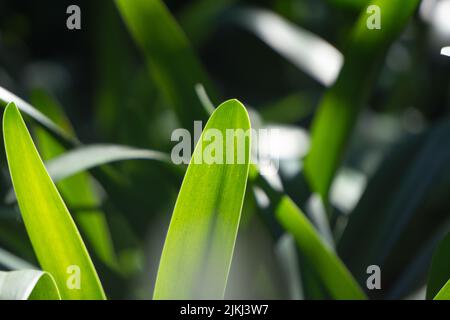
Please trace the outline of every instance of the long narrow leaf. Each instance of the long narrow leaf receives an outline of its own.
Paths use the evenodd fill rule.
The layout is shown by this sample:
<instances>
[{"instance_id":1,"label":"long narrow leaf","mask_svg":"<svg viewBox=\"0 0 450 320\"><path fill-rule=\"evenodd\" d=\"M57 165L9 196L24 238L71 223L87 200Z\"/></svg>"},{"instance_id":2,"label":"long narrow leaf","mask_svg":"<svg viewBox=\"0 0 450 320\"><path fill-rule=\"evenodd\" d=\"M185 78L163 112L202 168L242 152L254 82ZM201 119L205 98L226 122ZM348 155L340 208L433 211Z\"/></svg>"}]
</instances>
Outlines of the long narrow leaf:
<instances>
[{"instance_id":1,"label":"long narrow leaf","mask_svg":"<svg viewBox=\"0 0 450 320\"><path fill-rule=\"evenodd\" d=\"M54 277L63 299L105 299L104 293L96 272L85 246L73 221L63 201L45 168L18 109L14 104L10 102L5 111L3 121L3 132L8 163L14 188L24 222L37 257L43 270L51 273Z\"/></svg>"},{"instance_id":2,"label":"long narrow leaf","mask_svg":"<svg viewBox=\"0 0 450 320\"><path fill-rule=\"evenodd\" d=\"M334 85L325 94L321 102L312 126L312 135L311 150L305 161L305 174L314 192L318 192L327 201L330 184L340 162L343 152L360 110L370 92L379 64L389 45L398 35L405 26L418 4L419 0L372 0L370 4L379 6L382 15L381 30L371 30L366 27L368 16L364 9L355 27L348 47L344 55L345 61L338 78Z\"/></svg>"},{"instance_id":3,"label":"long narrow leaf","mask_svg":"<svg viewBox=\"0 0 450 320\"><path fill-rule=\"evenodd\" d=\"M154 294L154 299L213 298L223 298L238 228L249 168L249 138L239 150L234 137L221 145L224 151L219 158L219 163L195 163L195 159L203 154L208 145L207 138L208 133L214 131L221 133L225 138L227 129L240 130L246 131L250 129L250 122L245 108L236 100L230 100L218 107L209 120L195 150L180 190L173 214L163 251L158 272ZM235 160L238 153L245 154L245 163L226 164L225 159L226 153L234 152Z\"/></svg>"}]
</instances>

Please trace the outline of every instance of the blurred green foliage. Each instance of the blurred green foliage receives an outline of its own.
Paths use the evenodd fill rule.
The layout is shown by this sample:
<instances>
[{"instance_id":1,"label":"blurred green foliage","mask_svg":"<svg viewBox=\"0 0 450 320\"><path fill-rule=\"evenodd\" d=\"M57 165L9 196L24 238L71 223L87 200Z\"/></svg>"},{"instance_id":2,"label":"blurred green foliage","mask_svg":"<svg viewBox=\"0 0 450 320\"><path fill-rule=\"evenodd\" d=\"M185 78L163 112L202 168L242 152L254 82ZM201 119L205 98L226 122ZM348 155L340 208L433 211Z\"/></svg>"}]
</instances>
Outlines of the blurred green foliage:
<instances>
[{"instance_id":1,"label":"blurred green foliage","mask_svg":"<svg viewBox=\"0 0 450 320\"><path fill-rule=\"evenodd\" d=\"M237 98L248 107L253 127L277 126L284 129L278 144L282 154L279 173L274 181L251 173L225 298L346 298L349 291L360 296L357 282L370 298L424 298L427 278L431 278L427 298L433 298L448 277L439 265L449 258L444 249L437 250L431 269L433 251L450 229L450 154L449 149L450 59L439 54L441 47L450 44L450 33L443 34L435 17L420 6L427 0L385 0L365 1L343 0L193 0L41 1L38 6L32 1L0 1L0 86L29 102L49 118L27 111L41 155L48 159L81 146L100 142L170 152L172 130L180 126L193 130L193 120L206 120L208 115L196 93L195 86L202 83L214 104L229 98ZM154 161L123 161L89 170L57 184L82 233L109 298L151 298L161 252L183 172ZM3 146L0 150L0 247L29 262L37 263L13 199ZM323 71L337 67L337 81L329 87L319 82L295 57L318 59ZM69 31L65 24L67 6L75 1L82 9L82 29ZM381 6L382 30L368 30L365 24L369 2ZM382 290L366 290L367 266L377 263L382 271ZM343 54L343 65L317 48L302 43L310 34L317 43L330 45ZM55 105L61 108L57 113L47 108ZM0 255L0 266L10 270ZM8 103L2 91L0 105ZM286 234L292 234L294 241L285 241ZM67 130L68 118L73 129ZM273 14L269 20L264 12Z\"/></svg>"}]
</instances>

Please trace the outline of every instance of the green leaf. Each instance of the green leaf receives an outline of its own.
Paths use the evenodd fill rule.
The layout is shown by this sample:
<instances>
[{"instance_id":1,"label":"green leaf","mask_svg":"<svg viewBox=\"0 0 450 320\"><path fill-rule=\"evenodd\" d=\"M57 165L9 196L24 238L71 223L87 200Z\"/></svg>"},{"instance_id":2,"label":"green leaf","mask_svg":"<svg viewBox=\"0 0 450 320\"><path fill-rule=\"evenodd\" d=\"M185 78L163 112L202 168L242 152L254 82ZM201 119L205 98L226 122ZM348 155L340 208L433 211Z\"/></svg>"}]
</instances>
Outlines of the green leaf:
<instances>
[{"instance_id":1,"label":"green leaf","mask_svg":"<svg viewBox=\"0 0 450 320\"><path fill-rule=\"evenodd\" d=\"M63 299L105 299L104 293L96 272L85 246L73 221L62 199L44 166L19 111L13 102L6 107L3 119L3 128L4 140L8 163L14 188L25 226L40 264L43 270L51 273L54 277ZM77 270L78 267L80 272L80 287L77 289L67 285L72 276L78 276L70 270Z\"/></svg>"},{"instance_id":2,"label":"green leaf","mask_svg":"<svg viewBox=\"0 0 450 320\"><path fill-rule=\"evenodd\" d=\"M201 298L216 299L223 298L236 238L249 169L249 154L250 142L247 137L243 147L241 144L239 150L235 138L227 142L223 141L223 152L219 161L225 162L225 155L234 151L234 157L245 152L245 163L223 164L197 163L193 161L206 152L208 135L216 130L225 138L227 129L241 129L245 132L250 129L250 123L246 109L236 100L229 100L217 108L206 125L201 138L195 150L181 187L175 207L161 258L154 293L154 299L186 299Z\"/></svg>"},{"instance_id":3,"label":"green leaf","mask_svg":"<svg viewBox=\"0 0 450 320\"><path fill-rule=\"evenodd\" d=\"M325 93L313 122L312 133L311 150L305 161L305 175L313 191L319 193L325 202L328 198L328 193L335 172L339 165L348 139L352 131L358 115L368 96L373 85L377 71L388 47L403 29L419 3L419 0L373 0L369 3L379 6L382 14L381 30L371 30L367 28L367 12L363 11L353 31L351 39L346 51L344 64L337 80L331 88Z\"/></svg>"},{"instance_id":4,"label":"green leaf","mask_svg":"<svg viewBox=\"0 0 450 320\"><path fill-rule=\"evenodd\" d=\"M447 282L438 293L434 298L434 300L450 300L450 278Z\"/></svg>"},{"instance_id":5,"label":"green leaf","mask_svg":"<svg viewBox=\"0 0 450 320\"><path fill-rule=\"evenodd\" d=\"M427 285L427 293L426 295L427 299L431 299L437 295L440 289L450 278L450 233L448 233L446 237L440 242L438 246L435 250L433 257ZM450 284L448 287L448 294L447 299L450 299Z\"/></svg>"},{"instance_id":6,"label":"green leaf","mask_svg":"<svg viewBox=\"0 0 450 320\"><path fill-rule=\"evenodd\" d=\"M21 271L0 272L0 300L62 300L53 277L48 273L36 270L19 270Z\"/></svg>"},{"instance_id":7,"label":"green leaf","mask_svg":"<svg viewBox=\"0 0 450 320\"><path fill-rule=\"evenodd\" d=\"M271 203L271 207L275 213L275 217L277 221L285 231L291 234L295 240L302 259L306 262L308 275L314 272L314 274L333 299L366 299L366 296L352 275L333 250L321 237L317 231L301 210L295 204L290 197L281 192L275 190L270 186L269 182L260 175L252 177L257 184L263 189Z\"/></svg>"},{"instance_id":8,"label":"green leaf","mask_svg":"<svg viewBox=\"0 0 450 320\"><path fill-rule=\"evenodd\" d=\"M208 116L197 96L194 87L199 83L204 85L208 93L214 95L207 76L202 66L185 35L163 2L159 0L115 0L118 8L131 34L145 56L150 73L164 98L174 109L183 127L190 129L193 125L192 120L205 120Z\"/></svg>"}]
</instances>

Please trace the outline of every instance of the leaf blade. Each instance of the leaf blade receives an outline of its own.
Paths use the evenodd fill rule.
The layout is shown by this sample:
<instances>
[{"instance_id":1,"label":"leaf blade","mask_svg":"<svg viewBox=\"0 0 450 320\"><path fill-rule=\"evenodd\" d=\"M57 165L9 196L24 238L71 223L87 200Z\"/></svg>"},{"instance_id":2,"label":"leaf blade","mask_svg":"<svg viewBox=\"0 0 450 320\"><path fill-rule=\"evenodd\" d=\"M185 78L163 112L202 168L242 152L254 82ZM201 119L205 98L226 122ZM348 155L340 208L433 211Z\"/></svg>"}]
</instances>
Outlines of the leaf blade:
<instances>
[{"instance_id":1,"label":"leaf blade","mask_svg":"<svg viewBox=\"0 0 450 320\"><path fill-rule=\"evenodd\" d=\"M63 299L105 299L103 290L94 267L79 233L63 201L45 168L22 118L16 106L11 102L6 108L3 119L3 129L5 146L8 163L14 188L24 222L32 244L42 268L53 275L58 286ZM67 268L74 265L79 266L81 274L79 290L71 290L66 285L68 278Z\"/></svg>"},{"instance_id":2,"label":"leaf blade","mask_svg":"<svg viewBox=\"0 0 450 320\"><path fill-rule=\"evenodd\" d=\"M235 242L246 185L249 167L249 144L245 143L245 150L246 163L242 164L197 164L191 161L182 184L175 207L160 262L154 293L154 299L171 299L208 297L209 298L223 298ZM219 106L213 114L205 127L204 133L211 129L219 130L223 133L228 129L237 129L250 130L250 125L248 115L243 106L237 100L230 100ZM205 136L203 133L193 155L193 160L202 152ZM203 287L197 283L200 278L209 288Z\"/></svg>"}]
</instances>

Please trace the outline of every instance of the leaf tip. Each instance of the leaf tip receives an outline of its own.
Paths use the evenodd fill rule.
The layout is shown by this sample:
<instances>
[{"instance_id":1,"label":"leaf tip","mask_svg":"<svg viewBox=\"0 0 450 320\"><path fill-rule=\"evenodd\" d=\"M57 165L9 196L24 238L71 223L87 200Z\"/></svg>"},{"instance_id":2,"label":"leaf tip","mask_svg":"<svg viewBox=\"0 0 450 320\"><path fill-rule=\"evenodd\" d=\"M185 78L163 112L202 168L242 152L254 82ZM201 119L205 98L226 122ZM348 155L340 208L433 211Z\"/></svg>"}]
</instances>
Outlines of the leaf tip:
<instances>
[{"instance_id":1,"label":"leaf tip","mask_svg":"<svg viewBox=\"0 0 450 320\"><path fill-rule=\"evenodd\" d=\"M8 123L10 123L10 118L19 116L20 118L20 114L17 107L14 102L9 102L5 108L5 110L3 116L3 133L5 134Z\"/></svg>"},{"instance_id":2,"label":"leaf tip","mask_svg":"<svg viewBox=\"0 0 450 320\"><path fill-rule=\"evenodd\" d=\"M243 103L242 103L237 99L233 98L228 100L224 102L216 109L214 113L218 113L223 112L232 113L236 115L240 115L245 116L245 118L248 123L248 128L250 128L250 118L247 110Z\"/></svg>"}]
</instances>

